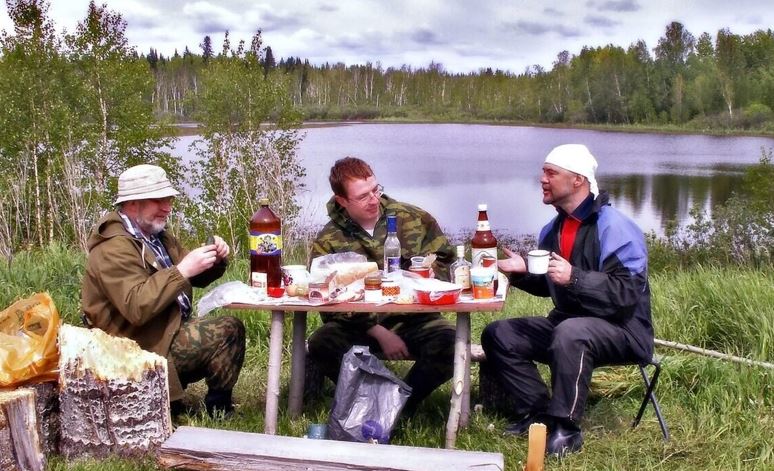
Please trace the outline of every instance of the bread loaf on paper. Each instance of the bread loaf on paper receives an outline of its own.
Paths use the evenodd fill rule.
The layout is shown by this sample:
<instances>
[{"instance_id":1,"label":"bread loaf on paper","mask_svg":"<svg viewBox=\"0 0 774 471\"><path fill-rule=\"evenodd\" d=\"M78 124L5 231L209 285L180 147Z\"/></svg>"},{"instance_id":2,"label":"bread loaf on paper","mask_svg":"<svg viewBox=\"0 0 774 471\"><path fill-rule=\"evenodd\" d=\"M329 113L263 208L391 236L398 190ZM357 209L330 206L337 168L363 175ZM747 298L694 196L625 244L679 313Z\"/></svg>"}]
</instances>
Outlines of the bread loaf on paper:
<instances>
[{"instance_id":1,"label":"bread loaf on paper","mask_svg":"<svg viewBox=\"0 0 774 471\"><path fill-rule=\"evenodd\" d=\"M335 281L338 286L345 286L359 279L363 279L367 274L378 270L377 262L349 262L345 263L335 263L330 265L329 268L336 271L336 276Z\"/></svg>"}]
</instances>

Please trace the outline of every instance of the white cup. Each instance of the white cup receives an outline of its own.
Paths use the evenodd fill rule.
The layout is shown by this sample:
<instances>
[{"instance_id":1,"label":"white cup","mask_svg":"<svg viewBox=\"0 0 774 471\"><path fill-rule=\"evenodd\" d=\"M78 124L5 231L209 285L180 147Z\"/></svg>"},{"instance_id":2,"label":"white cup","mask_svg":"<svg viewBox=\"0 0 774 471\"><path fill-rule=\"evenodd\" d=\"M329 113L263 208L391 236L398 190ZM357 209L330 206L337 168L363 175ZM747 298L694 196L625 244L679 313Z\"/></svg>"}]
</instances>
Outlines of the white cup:
<instances>
[{"instance_id":1,"label":"white cup","mask_svg":"<svg viewBox=\"0 0 774 471\"><path fill-rule=\"evenodd\" d=\"M527 253L528 271L533 274L544 274L548 271L549 258L550 252L546 250L533 250Z\"/></svg>"}]
</instances>

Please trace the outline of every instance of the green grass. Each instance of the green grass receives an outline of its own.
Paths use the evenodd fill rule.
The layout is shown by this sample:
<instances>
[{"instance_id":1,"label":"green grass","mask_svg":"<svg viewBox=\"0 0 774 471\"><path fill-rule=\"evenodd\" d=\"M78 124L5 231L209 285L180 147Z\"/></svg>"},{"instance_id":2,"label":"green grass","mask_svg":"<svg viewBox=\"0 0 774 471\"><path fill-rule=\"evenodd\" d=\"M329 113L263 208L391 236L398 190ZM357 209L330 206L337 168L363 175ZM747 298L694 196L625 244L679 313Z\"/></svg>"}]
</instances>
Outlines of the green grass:
<instances>
[{"instance_id":1,"label":"green grass","mask_svg":"<svg viewBox=\"0 0 774 471\"><path fill-rule=\"evenodd\" d=\"M633 366L597 369L584 421L585 441L583 451L561 461L550 459L547 470L774 470L774 370L737 364L670 349L657 348L664 369L657 391L673 440L664 444L652 409L648 409L641 425L635 431L629 427L644 391L638 373ZM762 361L774 362L774 276L773 272L740 267L695 267L690 269L652 274L653 312L657 338L705 347ZM0 306L7 306L20 297L48 289L67 323L79 324L79 291L84 255L57 245L42 251L18 253L11 263L0 264ZM248 334L247 359L235 393L240 406L236 417L225 420L212 420L199 413L182 417L182 424L256 432L263 431L269 316L266 312L231 311L245 322ZM457 443L459 449L503 452L508 470L519 470L526 459L527 440L503 437L501 431L508 420L488 411L472 414L470 426L460 432ZM449 400L448 385L433 394L393 442L402 445L442 447ZM472 315L474 341L488 322L506 316L545 314L551 303L517 291L511 291L504 313L485 313ZM285 415L282 401L278 426L279 434L302 437L309 423L326 422L331 395L306 405L301 419L293 422ZM132 461L117 459L68 463L58 457L50 462L48 469L104 470L156 469L152 460ZM242 279L247 267L244 261L236 261L222 281ZM200 383L189 388L186 400L195 405L201 400L205 387ZM285 399L291 355L286 346L282 374L283 394ZM319 316L309 315L309 333L319 324ZM474 400L477 389L477 372L473 366ZM292 329L288 320L285 331L287 346Z\"/></svg>"}]
</instances>

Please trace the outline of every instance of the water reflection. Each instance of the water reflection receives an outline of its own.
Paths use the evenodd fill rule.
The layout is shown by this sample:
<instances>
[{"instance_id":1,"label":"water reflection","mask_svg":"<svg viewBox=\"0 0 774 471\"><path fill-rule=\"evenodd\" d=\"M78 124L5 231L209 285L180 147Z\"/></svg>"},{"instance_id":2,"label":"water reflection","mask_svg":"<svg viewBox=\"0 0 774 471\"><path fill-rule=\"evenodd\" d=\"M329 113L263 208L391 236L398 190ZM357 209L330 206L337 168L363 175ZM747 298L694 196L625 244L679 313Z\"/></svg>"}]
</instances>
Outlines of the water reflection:
<instances>
[{"instance_id":1,"label":"water reflection","mask_svg":"<svg viewBox=\"0 0 774 471\"><path fill-rule=\"evenodd\" d=\"M503 126L448 124L359 124L306 129L298 154L307 170L306 189L297 199L304 209L302 219L314 225L327 222L324 206L331 194L327 179L329 169L335 160L348 155L358 156L369 162L390 196L422 207L431 212L445 229L452 231L469 230L475 226L476 204L488 202L493 228L517 234L535 234L555 212L553 208L542 204L538 180L543 160L548 151L556 145L572 142L586 144L599 161L598 179L601 188L610 191L612 204L632 216L644 230L662 234L670 221L688 223L690 209L695 205L708 210L724 202L740 184L744 169L759 160L762 148L774 148L774 138L615 133L583 130ZM194 137L178 139L174 152L184 160L191 159L186 147Z\"/></svg>"}]
</instances>

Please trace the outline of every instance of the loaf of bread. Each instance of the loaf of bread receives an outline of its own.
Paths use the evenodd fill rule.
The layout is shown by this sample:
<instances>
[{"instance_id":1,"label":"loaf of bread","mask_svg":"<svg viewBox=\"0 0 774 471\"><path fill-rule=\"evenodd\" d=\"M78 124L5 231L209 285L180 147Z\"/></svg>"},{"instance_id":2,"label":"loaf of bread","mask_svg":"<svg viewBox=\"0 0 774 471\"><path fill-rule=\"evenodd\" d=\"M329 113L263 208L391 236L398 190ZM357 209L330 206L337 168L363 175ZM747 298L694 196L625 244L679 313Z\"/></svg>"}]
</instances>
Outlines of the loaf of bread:
<instances>
[{"instance_id":1,"label":"loaf of bread","mask_svg":"<svg viewBox=\"0 0 774 471\"><path fill-rule=\"evenodd\" d=\"M335 263L330 265L329 268L336 271L336 276L335 281L338 286L346 286L359 279L363 279L368 273L377 271L378 269L376 262L343 262L341 263Z\"/></svg>"}]
</instances>

